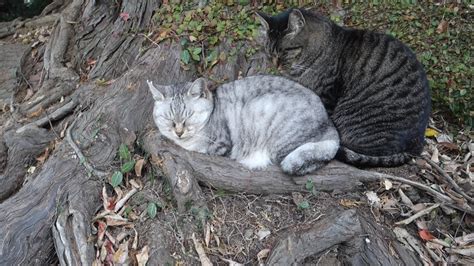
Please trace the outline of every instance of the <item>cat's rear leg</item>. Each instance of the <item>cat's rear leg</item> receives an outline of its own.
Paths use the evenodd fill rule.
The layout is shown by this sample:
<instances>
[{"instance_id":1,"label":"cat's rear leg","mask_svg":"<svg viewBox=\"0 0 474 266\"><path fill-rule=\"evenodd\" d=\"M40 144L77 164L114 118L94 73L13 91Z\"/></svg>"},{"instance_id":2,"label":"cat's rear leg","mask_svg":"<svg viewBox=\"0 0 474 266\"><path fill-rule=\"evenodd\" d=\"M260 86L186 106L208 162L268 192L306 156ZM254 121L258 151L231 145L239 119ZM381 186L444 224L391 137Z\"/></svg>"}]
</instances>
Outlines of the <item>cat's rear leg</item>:
<instances>
[{"instance_id":1,"label":"cat's rear leg","mask_svg":"<svg viewBox=\"0 0 474 266\"><path fill-rule=\"evenodd\" d=\"M287 155L281 162L281 167L284 172L290 175L304 175L309 173L322 167L335 156L339 147L339 141L335 140L325 140L323 141L306 143L300 146Z\"/></svg>"}]
</instances>

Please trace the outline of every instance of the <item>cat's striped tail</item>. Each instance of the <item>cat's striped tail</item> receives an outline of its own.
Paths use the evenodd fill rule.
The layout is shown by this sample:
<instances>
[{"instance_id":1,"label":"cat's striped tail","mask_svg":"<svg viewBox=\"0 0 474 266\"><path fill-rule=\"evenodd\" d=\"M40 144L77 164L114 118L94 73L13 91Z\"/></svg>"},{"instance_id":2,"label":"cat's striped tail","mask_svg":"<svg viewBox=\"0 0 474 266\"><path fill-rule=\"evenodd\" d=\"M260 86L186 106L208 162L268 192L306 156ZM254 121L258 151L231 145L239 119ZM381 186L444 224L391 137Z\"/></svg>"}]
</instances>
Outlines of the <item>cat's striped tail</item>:
<instances>
[{"instance_id":1,"label":"cat's striped tail","mask_svg":"<svg viewBox=\"0 0 474 266\"><path fill-rule=\"evenodd\" d=\"M340 147L336 155L336 159L356 166L369 166L376 167L374 166L387 167L392 167L402 165L408 161L413 157L408 153L400 153L384 156L373 156L361 154L354 151L346 147L340 146Z\"/></svg>"}]
</instances>

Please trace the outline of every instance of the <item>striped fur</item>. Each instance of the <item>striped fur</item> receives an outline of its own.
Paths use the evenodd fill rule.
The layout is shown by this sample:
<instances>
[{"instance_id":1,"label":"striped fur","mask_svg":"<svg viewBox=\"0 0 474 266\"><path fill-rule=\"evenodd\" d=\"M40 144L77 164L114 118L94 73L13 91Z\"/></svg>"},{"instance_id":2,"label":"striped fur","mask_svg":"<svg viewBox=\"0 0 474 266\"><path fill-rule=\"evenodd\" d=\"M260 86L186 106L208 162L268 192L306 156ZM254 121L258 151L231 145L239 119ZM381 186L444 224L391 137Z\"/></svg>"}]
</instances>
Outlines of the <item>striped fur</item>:
<instances>
[{"instance_id":1,"label":"striped fur","mask_svg":"<svg viewBox=\"0 0 474 266\"><path fill-rule=\"evenodd\" d=\"M155 100L153 115L155 123L162 134L184 148L190 150L209 154L226 156L236 160L249 169L261 169L271 164L280 165L283 171L291 175L303 175L321 167L335 156L340 144L337 131L329 119L326 111L318 96L311 91L295 82L282 77L272 76L253 76L221 85L216 91L210 92L207 88L206 81L202 78L190 83L154 87L150 81L148 84Z\"/></svg>"},{"instance_id":2,"label":"striped fur","mask_svg":"<svg viewBox=\"0 0 474 266\"><path fill-rule=\"evenodd\" d=\"M391 36L367 31L344 28L339 26L322 16L299 9L291 9L273 17L258 13L262 23L266 50L268 54L274 56L283 70L284 75L311 89L320 96L341 137L341 147L337 155L338 159L359 166L395 166L405 163L411 156L420 154L423 148L425 131L431 110L430 91L424 70L411 50L401 42Z\"/></svg>"}]
</instances>

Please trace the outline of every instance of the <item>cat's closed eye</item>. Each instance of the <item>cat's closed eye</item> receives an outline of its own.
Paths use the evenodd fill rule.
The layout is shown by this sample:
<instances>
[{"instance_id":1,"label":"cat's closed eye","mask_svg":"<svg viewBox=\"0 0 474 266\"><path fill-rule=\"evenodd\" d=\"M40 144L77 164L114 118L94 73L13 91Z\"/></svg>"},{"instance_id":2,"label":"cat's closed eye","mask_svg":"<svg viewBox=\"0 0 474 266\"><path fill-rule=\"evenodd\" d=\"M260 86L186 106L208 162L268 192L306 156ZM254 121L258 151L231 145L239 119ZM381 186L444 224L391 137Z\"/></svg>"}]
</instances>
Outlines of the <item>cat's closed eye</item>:
<instances>
[{"instance_id":1,"label":"cat's closed eye","mask_svg":"<svg viewBox=\"0 0 474 266\"><path fill-rule=\"evenodd\" d=\"M292 47L284 49L284 52L288 58L294 58L300 55L302 51L302 48L300 47Z\"/></svg>"}]
</instances>

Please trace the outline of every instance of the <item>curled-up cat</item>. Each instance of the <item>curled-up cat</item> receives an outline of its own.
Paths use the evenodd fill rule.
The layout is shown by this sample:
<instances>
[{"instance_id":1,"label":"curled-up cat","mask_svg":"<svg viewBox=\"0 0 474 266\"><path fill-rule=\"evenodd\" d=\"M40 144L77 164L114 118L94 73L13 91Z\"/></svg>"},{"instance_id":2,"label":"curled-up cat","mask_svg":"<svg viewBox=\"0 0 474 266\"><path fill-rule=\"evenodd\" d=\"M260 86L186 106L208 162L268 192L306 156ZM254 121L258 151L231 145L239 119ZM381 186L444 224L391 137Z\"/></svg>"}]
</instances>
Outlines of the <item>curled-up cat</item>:
<instances>
[{"instance_id":1,"label":"curled-up cat","mask_svg":"<svg viewBox=\"0 0 474 266\"><path fill-rule=\"evenodd\" d=\"M340 135L341 146L335 158L359 166L396 166L404 163L414 155L419 155L423 149L424 135L431 109L430 91L424 70L414 54L405 44L388 35L367 31L341 27L321 15L300 9L291 9L274 16L269 16L258 12L263 28L263 39L266 52L277 60L285 76L300 83L319 95Z\"/></svg>"},{"instance_id":2,"label":"curled-up cat","mask_svg":"<svg viewBox=\"0 0 474 266\"><path fill-rule=\"evenodd\" d=\"M280 165L284 172L291 175L303 175L320 168L334 157L339 147L339 140L337 131L329 119L326 111L318 96L298 83L281 77L264 75L249 77L224 84L213 91L209 91L206 79L200 78L192 82L163 86L154 86L151 82L147 82L154 99L153 118L161 134L187 150L195 151L212 155L226 156L236 160L249 169L262 169L272 164Z\"/></svg>"}]
</instances>

